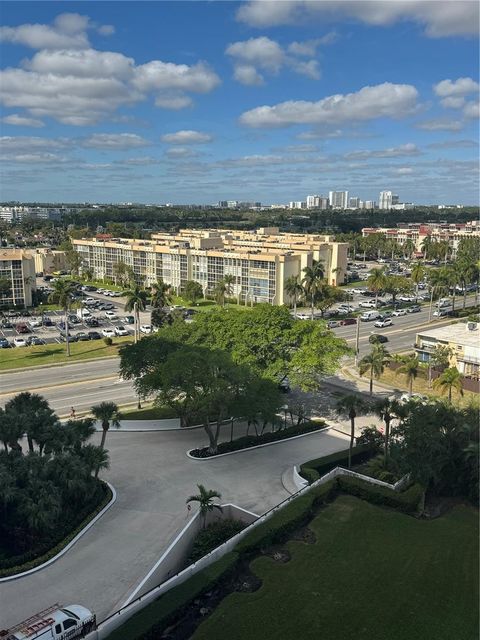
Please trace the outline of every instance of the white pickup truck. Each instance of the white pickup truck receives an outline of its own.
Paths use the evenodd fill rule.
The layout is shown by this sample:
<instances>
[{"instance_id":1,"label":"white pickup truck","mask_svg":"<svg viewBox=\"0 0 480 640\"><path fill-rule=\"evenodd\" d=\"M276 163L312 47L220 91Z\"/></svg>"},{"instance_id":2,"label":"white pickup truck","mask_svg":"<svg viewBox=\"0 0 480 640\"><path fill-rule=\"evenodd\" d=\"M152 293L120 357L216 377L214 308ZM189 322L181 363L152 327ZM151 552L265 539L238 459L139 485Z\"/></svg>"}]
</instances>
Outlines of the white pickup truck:
<instances>
[{"instance_id":1,"label":"white pickup truck","mask_svg":"<svg viewBox=\"0 0 480 640\"><path fill-rule=\"evenodd\" d=\"M56 604L41 611L11 628L6 630L0 630L0 639L5 640L66 640L82 638L96 627L95 615L86 608L80 605L61 606Z\"/></svg>"}]
</instances>

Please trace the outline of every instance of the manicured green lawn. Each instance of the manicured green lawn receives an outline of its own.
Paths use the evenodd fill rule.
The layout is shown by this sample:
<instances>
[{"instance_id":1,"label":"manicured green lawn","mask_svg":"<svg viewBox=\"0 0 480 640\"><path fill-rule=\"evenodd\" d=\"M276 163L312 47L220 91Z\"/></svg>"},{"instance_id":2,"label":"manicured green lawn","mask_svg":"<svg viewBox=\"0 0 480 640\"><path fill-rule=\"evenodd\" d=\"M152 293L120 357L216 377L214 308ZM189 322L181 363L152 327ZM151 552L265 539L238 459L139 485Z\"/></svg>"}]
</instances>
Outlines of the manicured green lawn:
<instances>
[{"instance_id":1,"label":"manicured green lawn","mask_svg":"<svg viewBox=\"0 0 480 640\"><path fill-rule=\"evenodd\" d=\"M316 536L316 543L311 545L293 541L286 544L293 557L285 565L263 555L251 563L251 570L262 579L262 586L254 593L233 593L224 600L192 637L196 640L266 640L320 639L353 640L473 640L478 637L478 513L473 507L459 506L437 520L423 521L375 506L350 496L341 496L318 515L310 525Z\"/></svg>"},{"instance_id":2,"label":"manicured green lawn","mask_svg":"<svg viewBox=\"0 0 480 640\"><path fill-rule=\"evenodd\" d=\"M7 349L0 350L0 371L18 368L26 368L34 366L54 364L57 363L71 363L87 359L100 358L118 355L118 347L126 343L133 341L132 337L117 337L113 339L113 346L106 346L103 340L98 340L83 342L72 343L70 346L71 350L71 356L67 358L65 344L61 343L38 346Z\"/></svg>"},{"instance_id":3,"label":"manicured green lawn","mask_svg":"<svg viewBox=\"0 0 480 640\"><path fill-rule=\"evenodd\" d=\"M212 300L206 300L202 299L197 302L198 303L192 304L186 301L180 296L172 296L172 304L181 305L187 308L195 309L196 311L203 312L208 312L220 308L216 302ZM233 303L226 303L224 308L228 309L230 308L242 311L247 310L248 312L251 308L250 302L246 307L243 301L240 305Z\"/></svg>"}]
</instances>

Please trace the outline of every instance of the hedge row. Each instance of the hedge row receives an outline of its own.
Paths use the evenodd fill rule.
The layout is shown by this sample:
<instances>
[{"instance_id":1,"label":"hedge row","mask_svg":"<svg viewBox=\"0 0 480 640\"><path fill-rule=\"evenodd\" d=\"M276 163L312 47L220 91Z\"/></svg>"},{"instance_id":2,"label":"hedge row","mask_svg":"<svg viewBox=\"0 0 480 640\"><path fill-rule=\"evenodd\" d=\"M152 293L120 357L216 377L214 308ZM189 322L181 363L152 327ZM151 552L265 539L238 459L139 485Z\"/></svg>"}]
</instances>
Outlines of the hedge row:
<instances>
[{"instance_id":1,"label":"hedge row","mask_svg":"<svg viewBox=\"0 0 480 640\"><path fill-rule=\"evenodd\" d=\"M324 421L306 422L299 426L294 426L274 432L268 432L258 436L244 436L229 442L223 442L218 445L218 449L216 454L211 454L208 447L190 450L190 455L199 458L206 458L221 454L244 449L263 444L279 441L296 436L316 431L327 426Z\"/></svg>"},{"instance_id":2,"label":"hedge row","mask_svg":"<svg viewBox=\"0 0 480 640\"><path fill-rule=\"evenodd\" d=\"M194 575L185 582L168 591L158 599L148 605L136 614L123 625L109 636L107 640L154 640L160 637L164 629L177 619L182 617L192 601L211 589L235 569L239 558L238 553L230 552L208 567Z\"/></svg>"},{"instance_id":3,"label":"hedge row","mask_svg":"<svg viewBox=\"0 0 480 640\"><path fill-rule=\"evenodd\" d=\"M338 466L347 466L348 462L348 449L340 451L327 456L311 460L301 465L300 470L301 475L311 483L312 482ZM377 452L367 444L354 447L352 454L352 464L360 464L369 460Z\"/></svg>"},{"instance_id":4,"label":"hedge row","mask_svg":"<svg viewBox=\"0 0 480 640\"><path fill-rule=\"evenodd\" d=\"M85 516L85 509L80 514L81 519L77 526L52 547L48 549L48 544L45 544L22 555L11 558L4 558L0 566L0 579L30 570L46 562L58 554L83 529L87 526L90 521L102 511L112 498L112 493L108 485L102 482L102 492L104 497L94 510L89 512ZM45 547L49 550L44 552ZM53 540L51 544L56 542Z\"/></svg>"},{"instance_id":5,"label":"hedge row","mask_svg":"<svg viewBox=\"0 0 480 640\"><path fill-rule=\"evenodd\" d=\"M404 491L400 492L349 476L338 476L337 483L340 490L365 500L374 504L391 507L407 514L412 514L417 512L424 493L424 488L419 484L412 484L409 488Z\"/></svg>"}]
</instances>

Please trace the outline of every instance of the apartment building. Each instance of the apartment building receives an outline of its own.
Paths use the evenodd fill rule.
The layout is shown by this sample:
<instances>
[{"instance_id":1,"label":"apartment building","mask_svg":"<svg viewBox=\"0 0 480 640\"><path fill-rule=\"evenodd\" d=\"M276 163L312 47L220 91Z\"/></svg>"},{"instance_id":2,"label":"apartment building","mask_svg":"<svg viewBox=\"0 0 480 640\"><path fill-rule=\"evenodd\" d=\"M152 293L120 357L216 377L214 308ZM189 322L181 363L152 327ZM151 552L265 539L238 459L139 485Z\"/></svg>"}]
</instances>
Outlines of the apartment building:
<instances>
[{"instance_id":1,"label":"apartment building","mask_svg":"<svg viewBox=\"0 0 480 640\"><path fill-rule=\"evenodd\" d=\"M460 239L467 237L480 237L480 223L476 220L465 223L442 223L428 224L420 223L400 224L394 228L362 228L362 237L377 233L383 234L388 238L395 239L399 244L403 244L408 240L412 240L415 244L417 251L421 252L424 239L430 236L434 242L447 241L452 248L455 255Z\"/></svg>"},{"instance_id":2,"label":"apartment building","mask_svg":"<svg viewBox=\"0 0 480 640\"><path fill-rule=\"evenodd\" d=\"M479 331L477 323L470 322L466 323L459 323L433 329L426 329L416 335L415 347L419 360L428 363L432 354L438 345L450 347L451 351L449 366L457 368L459 372L466 376L478 379L480 372L480 342Z\"/></svg>"},{"instance_id":3,"label":"apartment building","mask_svg":"<svg viewBox=\"0 0 480 640\"><path fill-rule=\"evenodd\" d=\"M349 191L329 191L329 204L331 208L336 209L347 209L349 200Z\"/></svg>"},{"instance_id":4,"label":"apartment building","mask_svg":"<svg viewBox=\"0 0 480 640\"><path fill-rule=\"evenodd\" d=\"M66 255L65 251L54 250L47 248L38 248L29 250L27 251L34 259L36 273L50 274L59 271L67 270Z\"/></svg>"},{"instance_id":5,"label":"apartment building","mask_svg":"<svg viewBox=\"0 0 480 640\"><path fill-rule=\"evenodd\" d=\"M27 251L19 249L0 249L0 308L9 308L15 306L27 307L32 305L32 292L36 289L35 270L35 264L34 259Z\"/></svg>"},{"instance_id":6,"label":"apartment building","mask_svg":"<svg viewBox=\"0 0 480 640\"><path fill-rule=\"evenodd\" d=\"M130 266L139 282L149 285L161 279L180 291L187 280L194 280L200 283L206 295L213 293L216 283L227 275L233 276L232 294L241 302L266 302L280 306L289 301L285 289L285 280L293 274L301 280L304 268L312 265L314 260L322 260L325 267L325 275L331 285L344 283L347 266L347 255L348 243L335 243L330 236L304 234L280 233L276 226L252 231L183 229L176 233L153 233L150 240L138 240L103 237L91 239L72 240L72 244L82 257L84 264L93 270L98 279L114 277L114 265L121 261Z\"/></svg>"}]
</instances>

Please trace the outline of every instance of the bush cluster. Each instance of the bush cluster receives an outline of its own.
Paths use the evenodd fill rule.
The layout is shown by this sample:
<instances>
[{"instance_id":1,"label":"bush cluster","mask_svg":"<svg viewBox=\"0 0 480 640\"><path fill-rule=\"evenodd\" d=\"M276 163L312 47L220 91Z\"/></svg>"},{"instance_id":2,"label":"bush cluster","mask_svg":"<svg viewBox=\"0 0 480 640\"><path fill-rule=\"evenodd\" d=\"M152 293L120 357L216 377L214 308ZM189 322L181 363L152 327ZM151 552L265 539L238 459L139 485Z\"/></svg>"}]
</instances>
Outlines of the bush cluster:
<instances>
[{"instance_id":1,"label":"bush cluster","mask_svg":"<svg viewBox=\"0 0 480 640\"><path fill-rule=\"evenodd\" d=\"M309 481L310 484L336 467L347 467L348 461L348 450L344 450L327 456L311 460L301 465L300 469L300 473L302 477ZM352 464L360 464L367 461L375 454L375 450L365 443L354 448L352 454Z\"/></svg>"},{"instance_id":2,"label":"bush cluster","mask_svg":"<svg viewBox=\"0 0 480 640\"><path fill-rule=\"evenodd\" d=\"M246 525L242 521L230 519L224 519L213 523L199 531L193 543L192 549L187 561L186 566L195 562L222 544L245 528Z\"/></svg>"},{"instance_id":3,"label":"bush cluster","mask_svg":"<svg viewBox=\"0 0 480 640\"><path fill-rule=\"evenodd\" d=\"M272 442L278 441L319 430L325 428L326 424L321 420L316 422L307 422L298 426L294 426L284 429L278 431L265 433L261 435L244 436L229 442L223 442L219 444L216 454L211 454L208 447L194 449L190 451L190 455L199 458L208 458L220 454L244 449Z\"/></svg>"},{"instance_id":4,"label":"bush cluster","mask_svg":"<svg viewBox=\"0 0 480 640\"><path fill-rule=\"evenodd\" d=\"M412 485L407 489L401 492L397 492L392 489L372 484L363 480L348 476L341 476L337 478L337 483L340 490L375 504L393 508L407 514L412 514L417 512L424 493L424 488L418 483Z\"/></svg>"}]
</instances>

